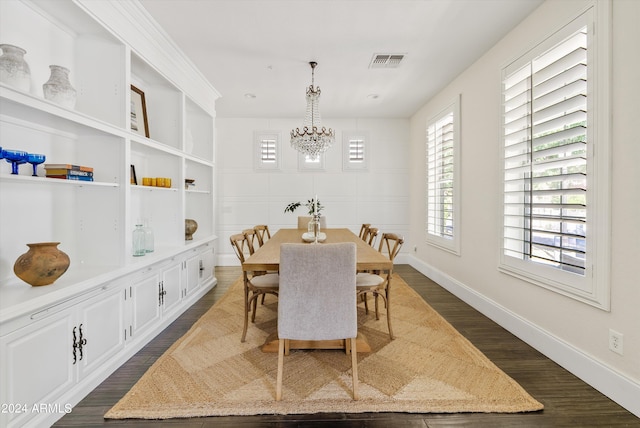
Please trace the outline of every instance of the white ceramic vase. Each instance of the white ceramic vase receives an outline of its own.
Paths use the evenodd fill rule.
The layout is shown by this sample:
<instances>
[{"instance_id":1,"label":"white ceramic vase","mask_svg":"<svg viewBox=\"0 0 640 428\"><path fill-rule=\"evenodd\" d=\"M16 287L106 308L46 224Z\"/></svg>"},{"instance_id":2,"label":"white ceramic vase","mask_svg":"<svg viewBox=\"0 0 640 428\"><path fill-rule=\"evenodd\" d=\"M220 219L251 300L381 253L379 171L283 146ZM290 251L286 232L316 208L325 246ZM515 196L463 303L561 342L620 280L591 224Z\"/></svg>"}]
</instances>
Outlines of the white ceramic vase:
<instances>
[{"instance_id":1,"label":"white ceramic vase","mask_svg":"<svg viewBox=\"0 0 640 428\"><path fill-rule=\"evenodd\" d=\"M30 92L31 82L31 77L29 65L24 59L26 52L24 49L10 44L0 44L0 49L2 49L2 56L0 56L0 82L15 88L26 92Z\"/></svg>"},{"instance_id":2,"label":"white ceramic vase","mask_svg":"<svg viewBox=\"0 0 640 428\"><path fill-rule=\"evenodd\" d=\"M56 65L50 65L51 75L48 81L43 86L44 98L67 108L74 109L76 102L76 91L72 86L69 80L69 76L70 70L64 67Z\"/></svg>"}]
</instances>

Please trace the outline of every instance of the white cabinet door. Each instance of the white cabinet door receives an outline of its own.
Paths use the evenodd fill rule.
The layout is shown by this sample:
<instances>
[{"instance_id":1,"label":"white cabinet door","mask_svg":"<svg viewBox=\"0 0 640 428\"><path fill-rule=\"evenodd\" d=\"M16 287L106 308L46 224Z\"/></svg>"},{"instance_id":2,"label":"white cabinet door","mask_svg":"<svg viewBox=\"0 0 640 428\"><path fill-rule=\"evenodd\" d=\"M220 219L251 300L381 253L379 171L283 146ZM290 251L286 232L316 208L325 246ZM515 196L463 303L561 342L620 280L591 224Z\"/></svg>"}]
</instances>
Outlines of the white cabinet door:
<instances>
[{"instance_id":1,"label":"white cabinet door","mask_svg":"<svg viewBox=\"0 0 640 428\"><path fill-rule=\"evenodd\" d=\"M75 310L68 309L40 320L0 338L0 351L2 355L2 365L0 403L14 406L13 412L0 413L0 427L23 426L25 420L35 417L33 409L41 403L57 403L56 398L75 384L76 372L73 360L73 349L72 332L75 325Z\"/></svg>"},{"instance_id":2,"label":"white cabinet door","mask_svg":"<svg viewBox=\"0 0 640 428\"><path fill-rule=\"evenodd\" d=\"M132 305L133 305L132 318L130 331L133 336L141 335L144 331L155 327L161 315L160 275L158 271L151 270L146 273L133 282L131 287Z\"/></svg>"},{"instance_id":3,"label":"white cabinet door","mask_svg":"<svg viewBox=\"0 0 640 428\"><path fill-rule=\"evenodd\" d=\"M182 263L177 263L162 272L162 306L163 314L167 314L176 309L177 309L181 301L182 279Z\"/></svg>"},{"instance_id":4,"label":"white cabinet door","mask_svg":"<svg viewBox=\"0 0 640 428\"><path fill-rule=\"evenodd\" d=\"M200 284L201 262L200 254L198 253L194 254L190 252L186 262L186 269L185 292L185 296L187 296L193 292L198 288Z\"/></svg>"},{"instance_id":5,"label":"white cabinet door","mask_svg":"<svg viewBox=\"0 0 640 428\"><path fill-rule=\"evenodd\" d=\"M200 285L206 284L211 281L214 276L215 264L215 259L213 246L209 244L202 252L200 256L202 263L202 268L203 268L200 272Z\"/></svg>"},{"instance_id":6,"label":"white cabinet door","mask_svg":"<svg viewBox=\"0 0 640 428\"><path fill-rule=\"evenodd\" d=\"M124 334L124 296L120 287L105 292L80 305L80 310L77 333L82 335L82 346L78 351L80 377L98 368L121 350L124 346L125 341Z\"/></svg>"}]
</instances>

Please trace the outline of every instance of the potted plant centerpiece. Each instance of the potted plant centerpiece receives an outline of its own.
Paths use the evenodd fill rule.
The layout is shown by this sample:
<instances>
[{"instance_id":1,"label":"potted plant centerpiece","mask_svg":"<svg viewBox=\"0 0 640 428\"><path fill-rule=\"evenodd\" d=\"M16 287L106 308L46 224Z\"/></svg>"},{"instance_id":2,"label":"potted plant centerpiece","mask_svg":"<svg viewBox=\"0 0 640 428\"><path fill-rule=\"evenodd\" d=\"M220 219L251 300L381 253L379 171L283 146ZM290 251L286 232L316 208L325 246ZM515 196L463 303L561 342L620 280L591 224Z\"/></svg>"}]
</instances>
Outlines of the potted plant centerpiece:
<instances>
[{"instance_id":1,"label":"potted plant centerpiece","mask_svg":"<svg viewBox=\"0 0 640 428\"><path fill-rule=\"evenodd\" d=\"M319 236L320 232L320 226L321 212L324 207L322 206L316 195L316 197L309 200L304 204L308 210L308 214L312 217L308 224L308 233L312 235L315 239ZM303 205L302 202L292 202L286 206L284 212L293 212L301 206Z\"/></svg>"}]
</instances>

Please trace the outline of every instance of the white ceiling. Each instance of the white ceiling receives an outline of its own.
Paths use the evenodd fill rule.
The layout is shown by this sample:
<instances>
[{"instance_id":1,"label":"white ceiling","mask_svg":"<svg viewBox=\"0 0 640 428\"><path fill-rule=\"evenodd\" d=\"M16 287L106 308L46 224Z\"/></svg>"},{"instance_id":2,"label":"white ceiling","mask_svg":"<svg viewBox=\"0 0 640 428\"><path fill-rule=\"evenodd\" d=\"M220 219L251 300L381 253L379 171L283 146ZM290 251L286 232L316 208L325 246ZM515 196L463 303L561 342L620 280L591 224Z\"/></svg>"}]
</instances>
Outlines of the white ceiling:
<instances>
[{"instance_id":1,"label":"white ceiling","mask_svg":"<svg viewBox=\"0 0 640 428\"><path fill-rule=\"evenodd\" d=\"M222 95L216 106L218 117L304 117L305 91L311 82L310 61L316 61L315 83L322 91L320 107L323 117L409 117L441 89L488 50L544 0L141 0L142 4ZM369 65L374 54L402 53L406 55L399 68L371 69ZM248 98L244 94L254 94L256 98Z\"/></svg>"}]
</instances>

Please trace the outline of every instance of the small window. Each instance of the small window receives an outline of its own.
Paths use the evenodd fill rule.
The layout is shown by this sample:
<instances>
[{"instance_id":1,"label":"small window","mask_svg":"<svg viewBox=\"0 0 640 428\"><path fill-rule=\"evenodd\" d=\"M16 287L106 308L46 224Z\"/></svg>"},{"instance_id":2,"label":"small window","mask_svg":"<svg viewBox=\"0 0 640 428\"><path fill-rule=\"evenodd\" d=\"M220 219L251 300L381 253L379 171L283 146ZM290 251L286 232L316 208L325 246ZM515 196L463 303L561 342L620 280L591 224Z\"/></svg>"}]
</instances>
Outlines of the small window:
<instances>
[{"instance_id":1,"label":"small window","mask_svg":"<svg viewBox=\"0 0 640 428\"><path fill-rule=\"evenodd\" d=\"M261 163L276 163L276 139L263 139L260 141L261 145Z\"/></svg>"},{"instance_id":2,"label":"small window","mask_svg":"<svg viewBox=\"0 0 640 428\"><path fill-rule=\"evenodd\" d=\"M349 141L349 162L356 163L360 163L364 162L364 140L359 138L360 139L353 139Z\"/></svg>"},{"instance_id":3,"label":"small window","mask_svg":"<svg viewBox=\"0 0 640 428\"><path fill-rule=\"evenodd\" d=\"M279 169L279 133L266 131L267 132L256 132L254 137L255 145L255 169Z\"/></svg>"},{"instance_id":4,"label":"small window","mask_svg":"<svg viewBox=\"0 0 640 428\"><path fill-rule=\"evenodd\" d=\"M609 211L606 195L609 188L609 116L608 100L600 94L608 94L608 27L608 7L596 1L592 7L514 62L503 69L503 245L500 269L504 272L604 309L609 305L609 225L604 214Z\"/></svg>"},{"instance_id":5,"label":"small window","mask_svg":"<svg viewBox=\"0 0 640 428\"><path fill-rule=\"evenodd\" d=\"M368 142L368 133L364 132L352 131L343 133L343 170L360 170L367 169L370 156L370 145Z\"/></svg>"},{"instance_id":6,"label":"small window","mask_svg":"<svg viewBox=\"0 0 640 428\"><path fill-rule=\"evenodd\" d=\"M459 184L460 134L459 130L460 116L459 96L427 123L426 153L427 193L427 242L459 255L460 240L459 219L460 204L459 199Z\"/></svg>"}]
</instances>

